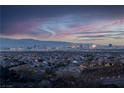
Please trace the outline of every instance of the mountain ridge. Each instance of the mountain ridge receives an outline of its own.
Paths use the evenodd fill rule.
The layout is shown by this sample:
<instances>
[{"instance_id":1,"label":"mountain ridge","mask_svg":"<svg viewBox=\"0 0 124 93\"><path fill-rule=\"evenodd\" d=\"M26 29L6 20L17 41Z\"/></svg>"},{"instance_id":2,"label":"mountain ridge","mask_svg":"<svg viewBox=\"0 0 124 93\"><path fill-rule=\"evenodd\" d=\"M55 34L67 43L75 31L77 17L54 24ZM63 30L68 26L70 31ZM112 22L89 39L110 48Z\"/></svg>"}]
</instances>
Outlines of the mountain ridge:
<instances>
[{"instance_id":1,"label":"mountain ridge","mask_svg":"<svg viewBox=\"0 0 124 93\"><path fill-rule=\"evenodd\" d=\"M34 46L36 45L41 46L63 46L72 44L74 44L70 42L58 41L44 41L32 39L12 39L4 38L0 38L0 44L1 42L0 46L3 47L21 47Z\"/></svg>"}]
</instances>

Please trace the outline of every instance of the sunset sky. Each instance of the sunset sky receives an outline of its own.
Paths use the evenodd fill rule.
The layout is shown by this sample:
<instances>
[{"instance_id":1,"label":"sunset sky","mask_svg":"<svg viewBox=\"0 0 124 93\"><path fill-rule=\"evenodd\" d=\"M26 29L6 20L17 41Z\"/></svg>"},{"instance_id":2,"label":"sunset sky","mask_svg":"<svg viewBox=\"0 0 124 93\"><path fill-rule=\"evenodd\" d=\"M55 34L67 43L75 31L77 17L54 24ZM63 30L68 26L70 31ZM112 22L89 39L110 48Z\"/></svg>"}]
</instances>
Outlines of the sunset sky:
<instances>
[{"instance_id":1,"label":"sunset sky","mask_svg":"<svg viewBox=\"0 0 124 93\"><path fill-rule=\"evenodd\" d=\"M96 6L85 6L81 5L83 6L0 6L0 37L6 38L23 39L35 39L39 40L56 41L63 41L81 43L90 43L103 44L107 44L111 43L117 45L124 45L124 6Z\"/></svg>"}]
</instances>

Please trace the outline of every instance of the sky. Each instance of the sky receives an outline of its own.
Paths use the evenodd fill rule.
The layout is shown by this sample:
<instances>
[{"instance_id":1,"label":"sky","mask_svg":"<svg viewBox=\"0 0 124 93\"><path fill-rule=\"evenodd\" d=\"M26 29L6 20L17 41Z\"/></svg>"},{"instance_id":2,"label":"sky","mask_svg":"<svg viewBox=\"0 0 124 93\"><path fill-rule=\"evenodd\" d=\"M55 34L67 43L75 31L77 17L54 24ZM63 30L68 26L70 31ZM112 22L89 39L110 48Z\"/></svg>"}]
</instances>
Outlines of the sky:
<instances>
[{"instance_id":1,"label":"sky","mask_svg":"<svg viewBox=\"0 0 124 93\"><path fill-rule=\"evenodd\" d=\"M56 5L48 6L43 5L39 6L32 6L26 5L28 6L23 6L19 5L21 6L0 6L0 37L3 38L24 39L32 39L50 41L62 41L78 43L87 43L104 44L108 44L110 43L116 45L124 45L124 6L114 5L107 6L103 5L102 6L94 5L81 5L75 6L77 5L59 6Z\"/></svg>"}]
</instances>

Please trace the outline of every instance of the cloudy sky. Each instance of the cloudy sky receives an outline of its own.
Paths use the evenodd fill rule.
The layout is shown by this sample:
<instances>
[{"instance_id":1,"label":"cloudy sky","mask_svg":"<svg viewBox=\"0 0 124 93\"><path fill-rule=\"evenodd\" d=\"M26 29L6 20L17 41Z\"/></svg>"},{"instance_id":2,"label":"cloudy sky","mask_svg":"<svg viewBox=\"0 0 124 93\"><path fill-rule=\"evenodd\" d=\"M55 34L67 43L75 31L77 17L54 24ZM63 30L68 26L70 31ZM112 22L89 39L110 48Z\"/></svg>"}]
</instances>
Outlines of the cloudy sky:
<instances>
[{"instance_id":1,"label":"cloudy sky","mask_svg":"<svg viewBox=\"0 0 124 93\"><path fill-rule=\"evenodd\" d=\"M23 39L33 39L55 41L61 41L74 42L87 43L106 44L111 43L117 45L124 45L124 6L114 6L110 5L112 6L0 6L0 29L1 29L0 33L0 37L8 38Z\"/></svg>"}]
</instances>

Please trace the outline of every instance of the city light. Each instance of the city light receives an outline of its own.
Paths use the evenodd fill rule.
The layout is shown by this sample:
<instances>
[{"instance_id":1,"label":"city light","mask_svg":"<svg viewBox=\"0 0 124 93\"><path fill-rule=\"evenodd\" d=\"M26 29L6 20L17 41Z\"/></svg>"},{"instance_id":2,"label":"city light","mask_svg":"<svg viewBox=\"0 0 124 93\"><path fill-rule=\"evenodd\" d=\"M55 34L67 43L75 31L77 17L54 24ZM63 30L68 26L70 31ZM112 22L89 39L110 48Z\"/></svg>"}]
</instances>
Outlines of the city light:
<instances>
[{"instance_id":1,"label":"city light","mask_svg":"<svg viewBox=\"0 0 124 93\"><path fill-rule=\"evenodd\" d=\"M97 47L94 43L91 47L93 49L95 49Z\"/></svg>"}]
</instances>

